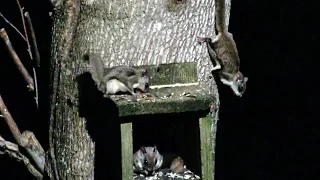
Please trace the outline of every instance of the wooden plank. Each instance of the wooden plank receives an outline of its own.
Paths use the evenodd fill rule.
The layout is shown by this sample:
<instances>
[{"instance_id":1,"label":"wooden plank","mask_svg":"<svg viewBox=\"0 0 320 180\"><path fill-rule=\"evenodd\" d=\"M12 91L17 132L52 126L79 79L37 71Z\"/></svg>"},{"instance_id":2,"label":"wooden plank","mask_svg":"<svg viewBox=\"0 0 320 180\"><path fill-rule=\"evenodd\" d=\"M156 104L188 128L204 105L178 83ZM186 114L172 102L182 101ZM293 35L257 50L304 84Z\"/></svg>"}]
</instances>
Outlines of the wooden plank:
<instances>
[{"instance_id":1,"label":"wooden plank","mask_svg":"<svg viewBox=\"0 0 320 180\"><path fill-rule=\"evenodd\" d=\"M152 95L151 97L140 97L135 101L129 101L125 98L119 98L119 96L112 97L112 99L117 105L119 109L119 116L121 117L134 115L155 114L179 113L188 112L201 111L209 109L209 104L215 101L215 97L198 87L200 86L191 86L187 87L181 87L167 88L155 89L151 91ZM133 97L130 96L125 96L129 99Z\"/></svg>"},{"instance_id":2,"label":"wooden plank","mask_svg":"<svg viewBox=\"0 0 320 180\"><path fill-rule=\"evenodd\" d=\"M199 119L200 135L200 140L201 158L201 162L202 178L200 179L207 180L214 180L214 158L213 139L211 128L213 121L212 116L213 115L209 114L205 117Z\"/></svg>"},{"instance_id":3,"label":"wooden plank","mask_svg":"<svg viewBox=\"0 0 320 180\"><path fill-rule=\"evenodd\" d=\"M122 180L132 180L133 176L133 165L132 167L133 161L133 147L132 128L132 124L131 122L129 123L122 123L121 126L121 147L122 175Z\"/></svg>"}]
</instances>

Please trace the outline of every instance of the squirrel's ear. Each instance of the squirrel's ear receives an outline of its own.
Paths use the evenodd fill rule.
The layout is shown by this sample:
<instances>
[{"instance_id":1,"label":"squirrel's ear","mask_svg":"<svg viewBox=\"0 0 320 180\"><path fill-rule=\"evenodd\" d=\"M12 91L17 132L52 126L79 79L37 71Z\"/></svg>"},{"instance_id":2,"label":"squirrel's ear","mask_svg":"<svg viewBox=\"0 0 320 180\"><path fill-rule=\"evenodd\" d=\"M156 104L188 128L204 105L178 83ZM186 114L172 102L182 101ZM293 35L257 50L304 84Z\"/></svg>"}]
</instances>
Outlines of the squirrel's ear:
<instances>
[{"instance_id":1,"label":"squirrel's ear","mask_svg":"<svg viewBox=\"0 0 320 180\"><path fill-rule=\"evenodd\" d=\"M247 82L248 81L248 77L245 77L244 80L244 82Z\"/></svg>"},{"instance_id":2,"label":"squirrel's ear","mask_svg":"<svg viewBox=\"0 0 320 180\"><path fill-rule=\"evenodd\" d=\"M144 146L143 146L139 149L144 153L146 153L146 150Z\"/></svg>"},{"instance_id":3,"label":"squirrel's ear","mask_svg":"<svg viewBox=\"0 0 320 180\"><path fill-rule=\"evenodd\" d=\"M157 148L156 144L155 146L154 144L154 150L152 151L156 152Z\"/></svg>"}]
</instances>

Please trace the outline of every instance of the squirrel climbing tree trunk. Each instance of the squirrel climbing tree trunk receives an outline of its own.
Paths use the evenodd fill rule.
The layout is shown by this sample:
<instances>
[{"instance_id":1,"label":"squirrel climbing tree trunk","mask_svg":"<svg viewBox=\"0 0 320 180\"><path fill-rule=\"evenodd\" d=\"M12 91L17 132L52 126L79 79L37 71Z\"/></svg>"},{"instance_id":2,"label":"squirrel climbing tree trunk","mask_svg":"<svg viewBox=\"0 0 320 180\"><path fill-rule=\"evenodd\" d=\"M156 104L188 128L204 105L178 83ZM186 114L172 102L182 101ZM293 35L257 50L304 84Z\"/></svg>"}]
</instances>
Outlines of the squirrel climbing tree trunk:
<instances>
[{"instance_id":1,"label":"squirrel climbing tree trunk","mask_svg":"<svg viewBox=\"0 0 320 180\"><path fill-rule=\"evenodd\" d=\"M46 169L51 179L83 179L87 180L94 179L95 155L95 145L86 128L86 119L80 116L79 109L79 98L78 85L76 80L78 76L87 71L87 65L82 56L89 51L100 54L103 59L105 67L109 67L117 65L128 65L132 66L147 65L154 65L163 63L198 62L198 77L201 81L203 86L210 86L213 94L218 97L217 89L213 78L210 78L212 65L207 54L206 46L197 45L196 36L214 36L214 0L186 0L182 1L172 0L133 0L129 1L99 0L52 0L54 4L51 55L51 102L49 136L50 149L47 154ZM231 1L227 0L227 11L229 12ZM216 123L212 131L214 138L216 133ZM214 123L219 119L216 115ZM226 22L228 25L229 13ZM215 106L220 106L218 101Z\"/></svg>"}]
</instances>

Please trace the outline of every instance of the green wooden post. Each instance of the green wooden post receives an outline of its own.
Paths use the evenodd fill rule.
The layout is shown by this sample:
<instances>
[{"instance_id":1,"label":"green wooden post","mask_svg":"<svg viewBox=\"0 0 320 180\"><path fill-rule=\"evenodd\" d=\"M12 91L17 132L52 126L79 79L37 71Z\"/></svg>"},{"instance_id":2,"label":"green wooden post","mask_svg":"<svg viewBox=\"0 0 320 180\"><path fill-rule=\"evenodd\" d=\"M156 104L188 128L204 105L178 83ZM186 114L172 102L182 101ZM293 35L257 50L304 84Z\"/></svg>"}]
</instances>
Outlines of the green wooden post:
<instances>
[{"instance_id":1,"label":"green wooden post","mask_svg":"<svg viewBox=\"0 0 320 180\"><path fill-rule=\"evenodd\" d=\"M121 152L122 170L122 180L132 180L133 178L133 165L132 167L133 161L133 147L132 128L132 123L130 122L128 123L121 123Z\"/></svg>"},{"instance_id":2,"label":"green wooden post","mask_svg":"<svg viewBox=\"0 0 320 180\"><path fill-rule=\"evenodd\" d=\"M200 135L200 142L201 156L201 160L202 180L214 180L214 150L212 144L213 137L211 127L213 122L213 118L211 114L206 115L208 116L199 119Z\"/></svg>"}]
</instances>

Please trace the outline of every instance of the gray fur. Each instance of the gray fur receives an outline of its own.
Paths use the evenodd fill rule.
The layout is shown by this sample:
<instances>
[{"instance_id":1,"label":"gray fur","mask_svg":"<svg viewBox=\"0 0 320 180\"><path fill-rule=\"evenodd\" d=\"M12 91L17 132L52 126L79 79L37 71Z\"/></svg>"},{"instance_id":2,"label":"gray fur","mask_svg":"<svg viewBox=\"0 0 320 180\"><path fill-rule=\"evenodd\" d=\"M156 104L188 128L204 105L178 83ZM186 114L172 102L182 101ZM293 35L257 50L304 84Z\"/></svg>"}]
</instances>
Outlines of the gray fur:
<instances>
[{"instance_id":1,"label":"gray fur","mask_svg":"<svg viewBox=\"0 0 320 180\"><path fill-rule=\"evenodd\" d=\"M226 14L225 0L217 0L215 6L216 10L215 11L217 35L214 39L207 37L198 37L197 41L201 44L206 43L209 55L211 60L214 65L213 71L217 72L222 83L229 86L232 90L235 95L241 97L246 90L246 84L248 80L248 77L245 77L240 71L240 59L238 53L237 47L232 34L228 32L225 23Z\"/></svg>"},{"instance_id":2,"label":"gray fur","mask_svg":"<svg viewBox=\"0 0 320 180\"><path fill-rule=\"evenodd\" d=\"M134 153L133 160L133 169L135 173L148 175L150 174L154 174L161 166L163 162L163 157L158 151L156 146L152 147L146 147L142 146L138 151Z\"/></svg>"},{"instance_id":3,"label":"gray fur","mask_svg":"<svg viewBox=\"0 0 320 180\"><path fill-rule=\"evenodd\" d=\"M111 94L115 94L119 92L130 92L133 96L137 94L133 91L137 89L142 92L147 92L149 89L149 78L148 73L146 69L137 69L133 67L125 66L115 66L105 70L103 63L100 57L96 54L90 54L89 58L90 70L91 75L97 86L97 88L107 96Z\"/></svg>"}]
</instances>

